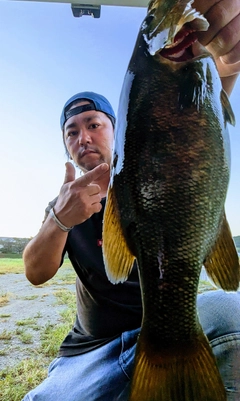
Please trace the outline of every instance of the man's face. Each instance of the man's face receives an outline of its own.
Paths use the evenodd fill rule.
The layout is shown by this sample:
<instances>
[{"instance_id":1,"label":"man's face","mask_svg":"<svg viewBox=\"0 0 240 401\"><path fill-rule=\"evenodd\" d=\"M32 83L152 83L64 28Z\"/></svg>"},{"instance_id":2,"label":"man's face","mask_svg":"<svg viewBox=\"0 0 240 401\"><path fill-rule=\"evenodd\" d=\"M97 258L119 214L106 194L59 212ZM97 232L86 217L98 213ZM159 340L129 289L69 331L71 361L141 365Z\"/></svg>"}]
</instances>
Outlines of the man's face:
<instances>
[{"instance_id":1,"label":"man's face","mask_svg":"<svg viewBox=\"0 0 240 401\"><path fill-rule=\"evenodd\" d=\"M112 153L113 140L114 136L113 127L111 121L106 114L95 110L89 110L91 111L86 111L71 117L66 121L63 132L65 144L72 160L85 172L91 170L98 165L104 162L110 165ZM87 101L81 101L78 103L73 105L70 109L80 106L90 103Z\"/></svg>"}]
</instances>

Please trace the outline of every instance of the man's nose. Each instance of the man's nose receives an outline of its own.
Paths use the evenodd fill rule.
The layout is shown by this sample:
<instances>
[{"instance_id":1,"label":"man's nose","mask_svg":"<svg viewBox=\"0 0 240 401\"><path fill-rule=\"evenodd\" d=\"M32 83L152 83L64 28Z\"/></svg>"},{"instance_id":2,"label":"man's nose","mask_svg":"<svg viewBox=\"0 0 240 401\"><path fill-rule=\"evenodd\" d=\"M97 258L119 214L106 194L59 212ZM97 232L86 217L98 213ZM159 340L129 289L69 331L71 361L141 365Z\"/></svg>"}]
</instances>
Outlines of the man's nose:
<instances>
[{"instance_id":1,"label":"man's nose","mask_svg":"<svg viewBox=\"0 0 240 401\"><path fill-rule=\"evenodd\" d=\"M92 142L90 134L89 134L88 130L84 129L82 129L79 134L79 144L81 145L85 145L86 143L90 143Z\"/></svg>"}]
</instances>

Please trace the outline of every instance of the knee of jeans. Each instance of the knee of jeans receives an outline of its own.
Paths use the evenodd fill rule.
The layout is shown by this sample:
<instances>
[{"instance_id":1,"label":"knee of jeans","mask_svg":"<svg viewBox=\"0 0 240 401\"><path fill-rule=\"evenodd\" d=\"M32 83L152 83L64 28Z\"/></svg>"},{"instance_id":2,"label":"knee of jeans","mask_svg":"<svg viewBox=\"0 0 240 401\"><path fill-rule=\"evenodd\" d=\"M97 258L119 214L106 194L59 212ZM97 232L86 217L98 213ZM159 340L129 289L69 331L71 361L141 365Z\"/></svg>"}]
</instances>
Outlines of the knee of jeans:
<instances>
[{"instance_id":1,"label":"knee of jeans","mask_svg":"<svg viewBox=\"0 0 240 401\"><path fill-rule=\"evenodd\" d=\"M122 338L122 348L121 353L119 357L119 364L122 370L129 380L130 378L133 370L133 366L135 354L137 338L140 331L140 329L136 329L136 330L129 331L122 333L121 340Z\"/></svg>"},{"instance_id":2,"label":"knee of jeans","mask_svg":"<svg viewBox=\"0 0 240 401\"><path fill-rule=\"evenodd\" d=\"M205 333L210 341L222 336L233 333L240 333L240 292L234 292L228 293L221 290L212 291L206 292L198 296L197 303L199 316L201 324Z\"/></svg>"},{"instance_id":3,"label":"knee of jeans","mask_svg":"<svg viewBox=\"0 0 240 401\"><path fill-rule=\"evenodd\" d=\"M57 363L62 359L58 357L53 360L52 361L49 365L48 370L48 374L49 376L52 371L53 371L57 364Z\"/></svg>"},{"instance_id":4,"label":"knee of jeans","mask_svg":"<svg viewBox=\"0 0 240 401\"><path fill-rule=\"evenodd\" d=\"M25 396L24 397L21 401L31 401L28 395L28 394Z\"/></svg>"},{"instance_id":5,"label":"knee of jeans","mask_svg":"<svg viewBox=\"0 0 240 401\"><path fill-rule=\"evenodd\" d=\"M240 380L239 376L240 368L240 333L236 333L234 334L226 335L214 340L210 343L212 347L218 366L221 375L227 392L227 400L240 400Z\"/></svg>"}]
</instances>

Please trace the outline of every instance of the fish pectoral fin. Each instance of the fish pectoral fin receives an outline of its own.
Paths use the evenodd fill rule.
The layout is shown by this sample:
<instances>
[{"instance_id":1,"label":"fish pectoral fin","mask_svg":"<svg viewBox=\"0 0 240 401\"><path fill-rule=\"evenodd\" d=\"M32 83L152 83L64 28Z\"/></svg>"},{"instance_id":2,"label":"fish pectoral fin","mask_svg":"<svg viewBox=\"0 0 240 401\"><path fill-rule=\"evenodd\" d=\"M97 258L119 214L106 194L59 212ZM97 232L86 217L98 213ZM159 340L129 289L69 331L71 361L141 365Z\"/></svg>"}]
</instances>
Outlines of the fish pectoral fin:
<instances>
[{"instance_id":1,"label":"fish pectoral fin","mask_svg":"<svg viewBox=\"0 0 240 401\"><path fill-rule=\"evenodd\" d=\"M103 227L103 256L105 267L106 273L109 280L114 284L126 281L132 269L135 258L130 251L128 247L125 239L123 233L117 208L115 206L113 190L109 187L107 200L104 214Z\"/></svg>"},{"instance_id":2,"label":"fish pectoral fin","mask_svg":"<svg viewBox=\"0 0 240 401\"><path fill-rule=\"evenodd\" d=\"M140 333L137 345L134 369L131 384L129 401L157 401L161 400L168 401L227 401L225 389L211 348L203 332L200 337L191 342L185 340L184 344L178 343L174 346L170 344L154 350L151 339L145 342ZM150 346L152 348L149 352Z\"/></svg>"},{"instance_id":3,"label":"fish pectoral fin","mask_svg":"<svg viewBox=\"0 0 240 401\"><path fill-rule=\"evenodd\" d=\"M221 101L223 109L224 116L226 121L227 122L234 126L235 126L235 118L234 113L231 106L229 99L229 98L226 92L222 89L221 92Z\"/></svg>"},{"instance_id":4,"label":"fish pectoral fin","mask_svg":"<svg viewBox=\"0 0 240 401\"><path fill-rule=\"evenodd\" d=\"M240 275L239 258L237 252L231 233L225 214L224 216L221 228L220 233L216 242L212 249L211 253L208 255L204 264L208 275L212 279L216 286L221 288L226 291L235 291L239 288Z\"/></svg>"}]
</instances>

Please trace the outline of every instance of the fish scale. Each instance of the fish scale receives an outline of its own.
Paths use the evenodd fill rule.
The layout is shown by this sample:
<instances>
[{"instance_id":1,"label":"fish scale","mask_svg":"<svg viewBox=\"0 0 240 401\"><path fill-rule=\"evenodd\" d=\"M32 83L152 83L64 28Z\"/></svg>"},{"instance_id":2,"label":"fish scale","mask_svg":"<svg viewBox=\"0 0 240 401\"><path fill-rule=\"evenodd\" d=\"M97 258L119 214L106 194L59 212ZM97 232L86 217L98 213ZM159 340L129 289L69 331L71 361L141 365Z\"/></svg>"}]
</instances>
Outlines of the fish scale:
<instances>
[{"instance_id":1,"label":"fish scale","mask_svg":"<svg viewBox=\"0 0 240 401\"><path fill-rule=\"evenodd\" d=\"M196 305L197 292L200 273L203 263L215 283L226 290L237 290L239 283L239 264L238 257L226 219L224 208L230 173L230 155L227 122L234 123L234 117L227 96L223 91L215 64L210 54L193 40L182 41L183 50L176 47L180 60L174 59L174 36L188 35L192 31L184 26L194 20L194 27L207 28L204 18L191 7L191 1L183 0L155 0L150 3L147 17L142 24L124 81L120 99L111 173L103 224L103 253L107 276L114 284L127 280L135 258L138 265L143 305L143 317L141 330L137 344L129 401L226 401L226 393L211 348L199 322ZM191 49L184 49L185 44L190 43ZM160 54L164 48L164 57Z\"/></svg>"}]
</instances>

